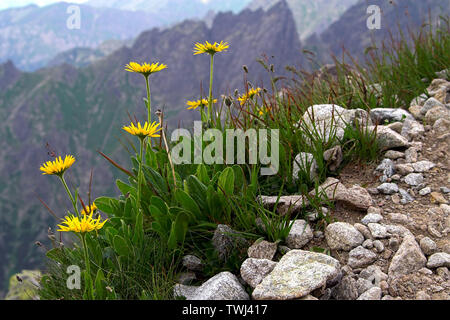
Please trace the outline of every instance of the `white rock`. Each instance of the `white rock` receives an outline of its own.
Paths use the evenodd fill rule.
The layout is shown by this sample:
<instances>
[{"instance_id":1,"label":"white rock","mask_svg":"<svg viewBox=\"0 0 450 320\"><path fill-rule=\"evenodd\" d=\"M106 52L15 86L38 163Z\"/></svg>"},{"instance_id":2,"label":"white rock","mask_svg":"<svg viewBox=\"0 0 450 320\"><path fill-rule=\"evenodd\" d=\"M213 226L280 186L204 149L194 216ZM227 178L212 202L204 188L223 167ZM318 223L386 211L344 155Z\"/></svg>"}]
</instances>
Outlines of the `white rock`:
<instances>
[{"instance_id":1,"label":"white rock","mask_svg":"<svg viewBox=\"0 0 450 320\"><path fill-rule=\"evenodd\" d=\"M366 225L370 223L376 223L380 222L383 218L382 215L379 214L369 213L361 219L361 222Z\"/></svg>"},{"instance_id":2,"label":"white rock","mask_svg":"<svg viewBox=\"0 0 450 320\"><path fill-rule=\"evenodd\" d=\"M381 298L382 292L381 288L377 287L372 287L367 291L362 294L357 300L380 300Z\"/></svg>"},{"instance_id":3,"label":"white rock","mask_svg":"<svg viewBox=\"0 0 450 320\"><path fill-rule=\"evenodd\" d=\"M399 189L397 184L393 183L384 183L380 185L377 188L378 191L384 194L392 194L397 193Z\"/></svg>"},{"instance_id":4,"label":"white rock","mask_svg":"<svg viewBox=\"0 0 450 320\"><path fill-rule=\"evenodd\" d=\"M427 263L427 267L430 268L446 267L449 268L450 266L450 254L444 252L440 252L434 254L430 256Z\"/></svg>"},{"instance_id":5,"label":"white rock","mask_svg":"<svg viewBox=\"0 0 450 320\"><path fill-rule=\"evenodd\" d=\"M313 239L314 235L308 223L304 220L299 219L295 220L288 235L286 239L286 243L289 248L294 249L299 249L306 245L309 241Z\"/></svg>"},{"instance_id":6,"label":"white rock","mask_svg":"<svg viewBox=\"0 0 450 320\"><path fill-rule=\"evenodd\" d=\"M293 180L297 180L299 179L299 175L302 171L303 173L304 174L308 174L309 178L313 181L317 176L317 170L318 168L316 160L315 161L313 154L303 152L298 154L297 155L294 160L293 165L293 170L292 172L293 176Z\"/></svg>"},{"instance_id":7,"label":"white rock","mask_svg":"<svg viewBox=\"0 0 450 320\"><path fill-rule=\"evenodd\" d=\"M389 277L396 277L409 274L414 272L424 267L427 261L415 239L413 235L406 235L403 240L398 250L392 259L388 271Z\"/></svg>"},{"instance_id":8,"label":"white rock","mask_svg":"<svg viewBox=\"0 0 450 320\"><path fill-rule=\"evenodd\" d=\"M352 268L358 268L365 267L371 264L376 260L377 256L376 254L369 250L361 246L358 246L358 247L350 251L349 254L348 265Z\"/></svg>"},{"instance_id":9,"label":"white rock","mask_svg":"<svg viewBox=\"0 0 450 320\"><path fill-rule=\"evenodd\" d=\"M243 280L253 288L254 288L274 269L277 263L266 259L258 259L250 258L245 260L241 266L240 271L241 276Z\"/></svg>"},{"instance_id":10,"label":"white rock","mask_svg":"<svg viewBox=\"0 0 450 320\"><path fill-rule=\"evenodd\" d=\"M341 275L339 262L335 259L327 255L323 254L300 250L291 250L283 256L273 270L255 289L252 294L253 299L258 300L286 300L302 298L307 295L312 291L323 286L337 278Z\"/></svg>"},{"instance_id":11,"label":"white rock","mask_svg":"<svg viewBox=\"0 0 450 320\"><path fill-rule=\"evenodd\" d=\"M388 237L389 235L389 234L386 227L380 224L376 223L370 223L369 222L368 227L372 235L375 239L383 239Z\"/></svg>"},{"instance_id":12,"label":"white rock","mask_svg":"<svg viewBox=\"0 0 450 320\"><path fill-rule=\"evenodd\" d=\"M413 186L417 186L423 183L424 179L421 173L410 173L404 178L406 184Z\"/></svg>"},{"instance_id":13,"label":"white rock","mask_svg":"<svg viewBox=\"0 0 450 320\"><path fill-rule=\"evenodd\" d=\"M343 222L335 222L328 225L325 231L325 236L328 246L333 250L345 250L347 251L362 244L364 240L364 236L354 227L351 224Z\"/></svg>"}]
</instances>

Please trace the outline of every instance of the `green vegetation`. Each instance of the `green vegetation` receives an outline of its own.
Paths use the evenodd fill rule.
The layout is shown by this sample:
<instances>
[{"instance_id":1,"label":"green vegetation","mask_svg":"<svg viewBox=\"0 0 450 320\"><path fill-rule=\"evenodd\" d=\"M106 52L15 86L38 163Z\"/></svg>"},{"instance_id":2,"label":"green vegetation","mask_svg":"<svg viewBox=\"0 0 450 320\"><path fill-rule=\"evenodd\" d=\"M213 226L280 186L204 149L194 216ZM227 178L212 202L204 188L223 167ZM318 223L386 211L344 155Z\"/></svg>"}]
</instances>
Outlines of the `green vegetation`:
<instances>
[{"instance_id":1,"label":"green vegetation","mask_svg":"<svg viewBox=\"0 0 450 320\"><path fill-rule=\"evenodd\" d=\"M128 181L117 180L116 185L122 194L117 198L101 197L94 200L99 212L107 215L108 221L98 232L85 232L88 252L76 241L73 246L56 246L46 253L49 259L47 273L42 277L40 293L41 299L171 299L173 285L181 268L181 257L186 254L196 254L206 263L204 275L209 276L221 270L237 271L246 255L245 248L237 247L225 263L221 260L211 243L212 235L218 224L226 224L239 233L239 237L249 240L262 238L275 242L284 242L291 226L290 221L297 217L304 217L310 212L318 212L319 218L314 227L318 229L325 227L333 218L322 213L321 207L332 205L318 187L328 175L336 175L340 169L330 170L323 153L335 145L342 146L344 164L352 160L367 162L375 160L379 152L374 131L368 124L368 119L356 117L354 123L348 123L336 115L329 128L321 128L307 118L306 110L313 104L335 104L350 110L408 106L411 100L423 93L436 72L450 67L450 34L448 20L438 30L425 30L417 37L405 37L370 53L367 65L348 64L335 60L336 73L321 69L321 74L311 74L290 68L295 77L280 90L279 81L269 61L261 61L262 66L272 75L272 90L252 87L250 83L245 95L225 96L219 108L208 110L213 114L204 125L222 131L229 129L280 129L280 169L274 176L259 176L260 165L224 165L182 164L171 167L171 159L164 142L164 130L159 139L151 140L142 159L138 154L132 157L132 168L121 168L128 176ZM295 216L291 210L284 215L277 213L278 204L272 209L265 208L257 199L261 195L283 196L292 194L303 195L310 204ZM68 290L66 286L66 268L71 265L83 266L86 251L90 262L90 274L83 273L82 290ZM302 165L298 177L293 177L293 163L295 156L303 151L312 154L317 163L317 176L311 177L309 165ZM344 121L343 135L339 135L337 123ZM120 166L106 157L116 168ZM209 146L203 143L202 151ZM138 150L132 145L128 150Z\"/></svg>"}]
</instances>

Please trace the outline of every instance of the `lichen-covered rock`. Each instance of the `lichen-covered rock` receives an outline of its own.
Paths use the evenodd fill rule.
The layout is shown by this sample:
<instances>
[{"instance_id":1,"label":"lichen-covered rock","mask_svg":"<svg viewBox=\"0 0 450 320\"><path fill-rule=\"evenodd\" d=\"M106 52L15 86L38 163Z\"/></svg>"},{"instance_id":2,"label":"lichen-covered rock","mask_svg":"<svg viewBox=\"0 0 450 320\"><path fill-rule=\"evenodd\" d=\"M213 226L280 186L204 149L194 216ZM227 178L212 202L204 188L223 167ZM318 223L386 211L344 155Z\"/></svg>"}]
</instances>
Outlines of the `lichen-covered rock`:
<instances>
[{"instance_id":1,"label":"lichen-covered rock","mask_svg":"<svg viewBox=\"0 0 450 320\"><path fill-rule=\"evenodd\" d=\"M204 265L203 264L201 260L197 257L193 255L187 255L182 258L182 265L187 269L193 271L202 271Z\"/></svg>"},{"instance_id":2,"label":"lichen-covered rock","mask_svg":"<svg viewBox=\"0 0 450 320\"><path fill-rule=\"evenodd\" d=\"M274 269L253 291L252 297L257 300L281 300L296 299L304 297L314 290L323 286L340 276L340 264L336 259L324 254L300 250L291 250L283 256Z\"/></svg>"},{"instance_id":3,"label":"lichen-covered rock","mask_svg":"<svg viewBox=\"0 0 450 320\"><path fill-rule=\"evenodd\" d=\"M215 231L213 236L212 241L214 247L218 253L219 259L223 260L227 260L232 251L237 248L241 248L247 246L248 244L247 240L238 232L232 229L226 225L218 225Z\"/></svg>"},{"instance_id":4,"label":"lichen-covered rock","mask_svg":"<svg viewBox=\"0 0 450 320\"><path fill-rule=\"evenodd\" d=\"M294 249L299 249L306 245L309 241L313 239L314 235L308 223L304 220L299 219L295 220L286 239L286 243L289 248Z\"/></svg>"},{"instance_id":5,"label":"lichen-covered rock","mask_svg":"<svg viewBox=\"0 0 450 320\"><path fill-rule=\"evenodd\" d=\"M369 222L368 227L372 235L375 239L383 239L388 237L389 235L389 234L386 227L383 225L376 223L370 223Z\"/></svg>"},{"instance_id":6,"label":"lichen-covered rock","mask_svg":"<svg viewBox=\"0 0 450 320\"><path fill-rule=\"evenodd\" d=\"M435 253L429 257L427 264L428 269L429 268L434 268L445 267L449 268L450 266L450 254L443 252L438 252L440 253Z\"/></svg>"},{"instance_id":7,"label":"lichen-covered rock","mask_svg":"<svg viewBox=\"0 0 450 320\"><path fill-rule=\"evenodd\" d=\"M332 297L337 300L355 300L359 297L358 292L356 280L350 276L349 277L348 275L343 277L339 284L332 288Z\"/></svg>"},{"instance_id":8,"label":"lichen-covered rock","mask_svg":"<svg viewBox=\"0 0 450 320\"><path fill-rule=\"evenodd\" d=\"M369 250L361 246L358 246L358 247L354 249L349 252L348 265L352 268L358 268L365 267L371 264L376 260L377 256L376 254Z\"/></svg>"},{"instance_id":9,"label":"lichen-covered rock","mask_svg":"<svg viewBox=\"0 0 450 320\"><path fill-rule=\"evenodd\" d=\"M254 288L274 269L277 263L266 259L258 259L250 258L245 260L241 266L240 271L242 279L253 288Z\"/></svg>"},{"instance_id":10,"label":"lichen-covered rock","mask_svg":"<svg viewBox=\"0 0 450 320\"><path fill-rule=\"evenodd\" d=\"M396 277L412 273L424 267L427 261L418 244L415 239L413 235L405 235L403 240L398 250L392 259L388 271L389 277Z\"/></svg>"},{"instance_id":11,"label":"lichen-covered rock","mask_svg":"<svg viewBox=\"0 0 450 320\"><path fill-rule=\"evenodd\" d=\"M335 222L328 225L325 231L325 236L328 246L333 250L345 250L347 251L362 244L364 237L355 227L348 223L342 222Z\"/></svg>"},{"instance_id":12,"label":"lichen-covered rock","mask_svg":"<svg viewBox=\"0 0 450 320\"><path fill-rule=\"evenodd\" d=\"M272 260L277 250L277 244L275 243L269 242L265 240L261 240L263 241L255 241L255 242L252 246L251 245L247 251L249 258L261 259L265 259Z\"/></svg>"},{"instance_id":13,"label":"lichen-covered rock","mask_svg":"<svg viewBox=\"0 0 450 320\"><path fill-rule=\"evenodd\" d=\"M397 184L393 183L384 183L380 185L377 188L378 191L384 194L392 194L397 193L399 189Z\"/></svg>"},{"instance_id":14,"label":"lichen-covered rock","mask_svg":"<svg viewBox=\"0 0 450 320\"><path fill-rule=\"evenodd\" d=\"M249 296L242 285L239 281L236 276L231 273L226 271L218 274L208 280L199 287L192 286L178 285L175 286L174 291L175 296L184 296L188 300L249 300Z\"/></svg>"}]
</instances>

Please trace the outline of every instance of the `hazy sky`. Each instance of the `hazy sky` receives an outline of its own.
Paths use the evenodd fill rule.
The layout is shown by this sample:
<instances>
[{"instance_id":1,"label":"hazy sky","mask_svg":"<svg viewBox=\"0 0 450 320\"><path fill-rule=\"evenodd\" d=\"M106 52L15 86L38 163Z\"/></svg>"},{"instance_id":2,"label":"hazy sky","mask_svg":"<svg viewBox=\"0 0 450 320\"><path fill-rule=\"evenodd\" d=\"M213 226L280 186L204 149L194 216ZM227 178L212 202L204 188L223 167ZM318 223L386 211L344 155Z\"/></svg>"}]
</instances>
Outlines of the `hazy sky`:
<instances>
[{"instance_id":1,"label":"hazy sky","mask_svg":"<svg viewBox=\"0 0 450 320\"><path fill-rule=\"evenodd\" d=\"M30 4L36 4L40 6L44 6L50 4L58 2L62 2L79 3L87 2L87 0L72 0L68 1L54 0L0 0L0 10L3 9L13 7L17 7L24 6Z\"/></svg>"}]
</instances>

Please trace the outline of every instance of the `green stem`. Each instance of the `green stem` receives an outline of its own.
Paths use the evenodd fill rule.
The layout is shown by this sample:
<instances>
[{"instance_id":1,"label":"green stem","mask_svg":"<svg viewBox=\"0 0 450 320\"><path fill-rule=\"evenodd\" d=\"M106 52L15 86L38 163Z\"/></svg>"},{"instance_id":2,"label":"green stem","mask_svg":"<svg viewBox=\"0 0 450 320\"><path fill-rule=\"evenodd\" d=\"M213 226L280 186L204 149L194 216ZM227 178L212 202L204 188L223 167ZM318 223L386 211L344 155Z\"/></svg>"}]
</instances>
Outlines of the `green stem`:
<instances>
[{"instance_id":1,"label":"green stem","mask_svg":"<svg viewBox=\"0 0 450 320\"><path fill-rule=\"evenodd\" d=\"M149 82L149 76L145 77L146 81L147 98L147 102L148 118L148 123L151 124L151 96Z\"/></svg>"},{"instance_id":2,"label":"green stem","mask_svg":"<svg viewBox=\"0 0 450 320\"><path fill-rule=\"evenodd\" d=\"M86 239L86 235L85 234L81 234L82 243L83 245L85 260L86 270L89 275L91 275L90 270L90 264L88 250Z\"/></svg>"},{"instance_id":3,"label":"green stem","mask_svg":"<svg viewBox=\"0 0 450 320\"><path fill-rule=\"evenodd\" d=\"M210 81L209 92L208 109L209 121L213 122L212 121L212 114L213 114L212 110L213 102L212 97L213 79L213 72L214 56L215 55L211 54L210 71Z\"/></svg>"},{"instance_id":4,"label":"green stem","mask_svg":"<svg viewBox=\"0 0 450 320\"><path fill-rule=\"evenodd\" d=\"M72 195L64 178L64 175L59 176L60 179L65 188L66 191L69 196L72 203L74 209L77 215L80 216L80 214L79 214L76 202Z\"/></svg>"},{"instance_id":5,"label":"green stem","mask_svg":"<svg viewBox=\"0 0 450 320\"><path fill-rule=\"evenodd\" d=\"M141 193L142 175L142 169L143 157L144 139L140 139L140 153L139 166L138 179L138 183L137 202L138 210L142 210L141 205L140 199Z\"/></svg>"}]
</instances>

